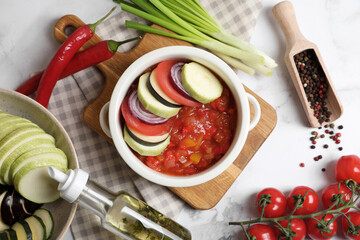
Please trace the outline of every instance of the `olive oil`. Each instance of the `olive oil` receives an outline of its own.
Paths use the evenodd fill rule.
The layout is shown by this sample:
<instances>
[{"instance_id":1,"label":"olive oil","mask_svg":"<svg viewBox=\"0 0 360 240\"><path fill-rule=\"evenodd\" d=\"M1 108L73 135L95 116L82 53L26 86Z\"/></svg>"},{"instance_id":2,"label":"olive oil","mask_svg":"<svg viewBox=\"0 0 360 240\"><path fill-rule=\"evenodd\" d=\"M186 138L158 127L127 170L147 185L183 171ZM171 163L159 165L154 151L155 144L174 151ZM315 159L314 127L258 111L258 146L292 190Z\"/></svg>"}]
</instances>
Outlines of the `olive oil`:
<instances>
[{"instance_id":1,"label":"olive oil","mask_svg":"<svg viewBox=\"0 0 360 240\"><path fill-rule=\"evenodd\" d=\"M102 225L104 228L126 240L130 239L149 240L191 240L191 233L185 228L148 205L144 202L132 196L126 192L122 191L115 193L88 178L88 174L80 169L70 170L65 174L58 170L53 168L49 168L49 175L60 183L58 188L62 198L70 202L77 202L82 206L88 209L100 217Z\"/></svg>"}]
</instances>

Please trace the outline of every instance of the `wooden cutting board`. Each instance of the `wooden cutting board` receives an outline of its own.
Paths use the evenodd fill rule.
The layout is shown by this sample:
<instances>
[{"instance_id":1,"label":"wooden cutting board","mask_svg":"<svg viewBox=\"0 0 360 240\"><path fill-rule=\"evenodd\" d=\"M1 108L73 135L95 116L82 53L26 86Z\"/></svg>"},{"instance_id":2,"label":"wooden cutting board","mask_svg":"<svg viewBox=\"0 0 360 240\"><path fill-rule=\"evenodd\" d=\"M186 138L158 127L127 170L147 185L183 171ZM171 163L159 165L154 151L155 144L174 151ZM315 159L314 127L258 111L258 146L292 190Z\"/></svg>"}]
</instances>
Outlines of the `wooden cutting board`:
<instances>
[{"instance_id":1,"label":"wooden cutting board","mask_svg":"<svg viewBox=\"0 0 360 240\"><path fill-rule=\"evenodd\" d=\"M170 188L170 190L177 194L181 198L193 207L197 209L209 209L215 206L227 191L273 130L277 121L277 116L275 110L266 102L245 86L246 91L254 96L259 101L262 111L260 120L256 127L249 132L246 142L240 154L229 168L213 180L207 182L197 186L180 188ZM104 74L105 80L105 84L103 89L99 96L85 109L83 116L85 122L93 129L105 138L112 143L112 140L105 135L100 126L99 119L99 114L102 107L110 100L112 92L119 78L129 65L141 56L148 52L162 47L174 45L190 45L189 43L171 38L146 33L137 46L127 53L122 53L118 52L110 59L97 65L100 71ZM69 27L73 27L77 28L85 24L79 18L73 15L66 15L57 22L54 28L54 35L58 42L63 43L67 37L64 30ZM83 47L87 48L102 40L98 36L94 35ZM251 112L253 112L252 106L250 105Z\"/></svg>"}]
</instances>

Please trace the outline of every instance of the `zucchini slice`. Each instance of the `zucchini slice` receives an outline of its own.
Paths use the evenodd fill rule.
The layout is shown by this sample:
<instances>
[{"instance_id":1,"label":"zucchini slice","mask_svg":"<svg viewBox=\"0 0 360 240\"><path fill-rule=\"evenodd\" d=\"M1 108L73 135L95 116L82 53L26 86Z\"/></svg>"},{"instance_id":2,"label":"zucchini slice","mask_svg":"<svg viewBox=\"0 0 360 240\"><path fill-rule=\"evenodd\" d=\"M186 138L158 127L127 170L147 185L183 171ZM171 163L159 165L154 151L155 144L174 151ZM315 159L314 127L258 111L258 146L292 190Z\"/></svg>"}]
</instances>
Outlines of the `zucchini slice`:
<instances>
[{"instance_id":1,"label":"zucchini slice","mask_svg":"<svg viewBox=\"0 0 360 240\"><path fill-rule=\"evenodd\" d=\"M34 213L34 215L42 219L43 222L45 226L46 230L46 239L48 239L52 236L54 228L54 220L52 215L51 212L43 208L39 208L41 209L37 209Z\"/></svg>"},{"instance_id":2,"label":"zucchini slice","mask_svg":"<svg viewBox=\"0 0 360 240\"><path fill-rule=\"evenodd\" d=\"M62 162L50 160L46 161L34 161L24 165L16 174L14 180L14 185L16 190L24 197L33 202L38 203L47 203L52 202L56 200L60 197L59 191L57 189L58 184L55 180L51 179L47 172L49 166L55 167L64 172L68 171L67 166Z\"/></svg>"},{"instance_id":3,"label":"zucchini slice","mask_svg":"<svg viewBox=\"0 0 360 240\"><path fill-rule=\"evenodd\" d=\"M195 99L201 103L206 104L220 97L222 93L223 87L221 83L215 75L207 68L200 64L195 62L190 62L192 63L187 63L183 66L182 71L182 83L187 92Z\"/></svg>"},{"instance_id":4,"label":"zucchini slice","mask_svg":"<svg viewBox=\"0 0 360 240\"><path fill-rule=\"evenodd\" d=\"M8 236L8 239L11 240L16 240L18 239L16 233L13 229L8 229L5 231Z\"/></svg>"},{"instance_id":5,"label":"zucchini slice","mask_svg":"<svg viewBox=\"0 0 360 240\"><path fill-rule=\"evenodd\" d=\"M11 238L8 238L8 234L4 231L5 232L0 232L0 240L7 240Z\"/></svg>"},{"instance_id":6,"label":"zucchini slice","mask_svg":"<svg viewBox=\"0 0 360 240\"><path fill-rule=\"evenodd\" d=\"M41 218L38 217L34 215L25 219L25 220L28 224L31 230L32 234L32 239L35 240L46 240L46 229L44 224Z\"/></svg>"},{"instance_id":7,"label":"zucchini slice","mask_svg":"<svg viewBox=\"0 0 360 240\"><path fill-rule=\"evenodd\" d=\"M149 72L140 76L138 86L138 97L141 103L144 107L145 109L154 114L161 117L165 118L169 118L174 116L179 112L180 108L180 106L176 105L170 103L166 105L154 96L148 88L147 83L149 80L150 73Z\"/></svg>"},{"instance_id":8,"label":"zucchini slice","mask_svg":"<svg viewBox=\"0 0 360 240\"><path fill-rule=\"evenodd\" d=\"M147 87L153 96L159 100L159 101L164 102L165 105L167 105L175 107L181 107L181 105L170 98L168 96L161 88L158 83L157 76L157 72L156 74L157 69L155 68L151 73L146 83Z\"/></svg>"},{"instance_id":9,"label":"zucchini slice","mask_svg":"<svg viewBox=\"0 0 360 240\"><path fill-rule=\"evenodd\" d=\"M2 215L0 210L0 231L1 231L5 230L9 228L8 224L6 224L2 218ZM7 191L5 191L1 193L0 198L0 206L2 206L2 202L4 198L7 193Z\"/></svg>"},{"instance_id":10,"label":"zucchini slice","mask_svg":"<svg viewBox=\"0 0 360 240\"><path fill-rule=\"evenodd\" d=\"M127 124L126 128L130 131L130 135L132 133L133 135L139 139L149 143L158 143L163 141L169 136L170 132L166 133L162 135L158 135L150 136L143 134L130 127Z\"/></svg>"},{"instance_id":11,"label":"zucchini slice","mask_svg":"<svg viewBox=\"0 0 360 240\"><path fill-rule=\"evenodd\" d=\"M124 127L124 139L127 144L135 151L141 155L144 156L154 156L158 155L167 147L170 142L170 136L169 136L164 140L160 142L156 143L152 143L144 141L138 138L134 135L128 130L126 124Z\"/></svg>"},{"instance_id":12,"label":"zucchini slice","mask_svg":"<svg viewBox=\"0 0 360 240\"><path fill-rule=\"evenodd\" d=\"M32 233L29 225L27 222L23 220L20 220L14 224L11 228L16 232L17 239L22 240L32 240Z\"/></svg>"}]
</instances>

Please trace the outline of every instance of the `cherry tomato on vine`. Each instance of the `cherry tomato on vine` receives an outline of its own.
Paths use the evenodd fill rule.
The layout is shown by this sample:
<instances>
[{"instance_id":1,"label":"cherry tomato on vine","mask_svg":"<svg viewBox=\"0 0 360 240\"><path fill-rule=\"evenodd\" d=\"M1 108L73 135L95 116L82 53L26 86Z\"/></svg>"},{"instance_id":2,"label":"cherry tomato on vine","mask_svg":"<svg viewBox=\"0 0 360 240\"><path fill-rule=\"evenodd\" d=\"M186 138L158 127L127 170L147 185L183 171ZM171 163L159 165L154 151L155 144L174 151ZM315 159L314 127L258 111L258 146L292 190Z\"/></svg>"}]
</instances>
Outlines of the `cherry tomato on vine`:
<instances>
[{"instance_id":1,"label":"cherry tomato on vine","mask_svg":"<svg viewBox=\"0 0 360 240\"><path fill-rule=\"evenodd\" d=\"M360 159L358 156L354 155L346 155L348 156L343 156L337 161L335 169L335 175L336 179L338 182L343 181L350 179L354 180L355 182L360 183Z\"/></svg>"},{"instance_id":2,"label":"cherry tomato on vine","mask_svg":"<svg viewBox=\"0 0 360 240\"><path fill-rule=\"evenodd\" d=\"M306 226L305 222L301 219L292 219L291 222L291 226L290 228L292 232L291 239L292 240L302 240L305 238L306 234ZM282 236L281 230L277 227L276 226L275 231L277 239L282 240L289 239L283 235ZM289 223L289 220L283 220L278 222L283 228L287 228ZM296 235L296 236L293 235L297 234Z\"/></svg>"},{"instance_id":3,"label":"cherry tomato on vine","mask_svg":"<svg viewBox=\"0 0 360 240\"><path fill-rule=\"evenodd\" d=\"M251 225L248 231L249 235L256 238L256 240L275 240L277 239L273 228L267 225L263 224L254 224L252 225Z\"/></svg>"},{"instance_id":4,"label":"cherry tomato on vine","mask_svg":"<svg viewBox=\"0 0 360 240\"><path fill-rule=\"evenodd\" d=\"M319 215L314 217L322 222L320 223L314 219L310 219L312 218L306 220L306 226L308 234L313 240L319 240L328 239L332 237L336 234L337 230L337 222L333 215L331 214L326 214L324 218L322 217L325 215Z\"/></svg>"},{"instance_id":5,"label":"cherry tomato on vine","mask_svg":"<svg viewBox=\"0 0 360 240\"><path fill-rule=\"evenodd\" d=\"M346 239L359 240L360 240L360 212L356 211L352 212L350 212L345 215L351 220L351 221L354 227L352 229L350 226L347 219L344 217L342 217L342 229Z\"/></svg>"},{"instance_id":6,"label":"cherry tomato on vine","mask_svg":"<svg viewBox=\"0 0 360 240\"><path fill-rule=\"evenodd\" d=\"M295 215L304 215L309 214L315 212L319 204L319 199L317 193L311 188L304 186L298 186L293 189L288 196L287 200L287 204L291 212L294 208L295 209L296 199L302 199L300 200L301 206L297 209L295 210L294 214Z\"/></svg>"},{"instance_id":7,"label":"cherry tomato on vine","mask_svg":"<svg viewBox=\"0 0 360 240\"><path fill-rule=\"evenodd\" d=\"M346 202L350 201L352 194L350 189L343 183L339 184L333 184L326 187L322 192L322 202L324 206L326 209L333 205L334 202L336 198L340 198L341 193L342 194L342 198L338 201L343 202L338 205L339 206L335 206L331 209L335 209L344 206L345 202ZM347 208L340 211L344 213L348 212L349 208Z\"/></svg>"},{"instance_id":8,"label":"cherry tomato on vine","mask_svg":"<svg viewBox=\"0 0 360 240\"><path fill-rule=\"evenodd\" d=\"M265 206L264 213L264 217L270 218L283 216L282 215L286 212L287 203L286 198L282 192L274 188L265 188L258 193L256 199L258 212L260 213L262 212L262 208L261 206L263 202L272 202Z\"/></svg>"}]
</instances>

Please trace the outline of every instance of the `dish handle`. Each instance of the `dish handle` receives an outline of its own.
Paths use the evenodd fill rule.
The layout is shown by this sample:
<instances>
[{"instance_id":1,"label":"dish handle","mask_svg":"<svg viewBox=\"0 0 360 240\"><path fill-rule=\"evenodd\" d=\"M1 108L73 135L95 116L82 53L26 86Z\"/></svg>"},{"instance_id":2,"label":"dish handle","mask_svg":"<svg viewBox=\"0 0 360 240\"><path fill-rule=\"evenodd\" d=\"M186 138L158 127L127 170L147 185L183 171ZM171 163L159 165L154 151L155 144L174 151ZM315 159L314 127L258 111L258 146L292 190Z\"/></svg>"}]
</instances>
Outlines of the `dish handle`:
<instances>
[{"instance_id":1,"label":"dish handle","mask_svg":"<svg viewBox=\"0 0 360 240\"><path fill-rule=\"evenodd\" d=\"M251 103L254 109L254 114L253 118L250 122L249 127L249 131L251 131L258 123L260 119L261 113L261 108L259 103L255 97L248 93L247 92L247 96L249 103Z\"/></svg>"},{"instance_id":2,"label":"dish handle","mask_svg":"<svg viewBox=\"0 0 360 240\"><path fill-rule=\"evenodd\" d=\"M99 116L99 119L100 125L104 133L110 138L112 138L109 126L108 116L109 112L109 103L111 102L107 102L101 109Z\"/></svg>"}]
</instances>

